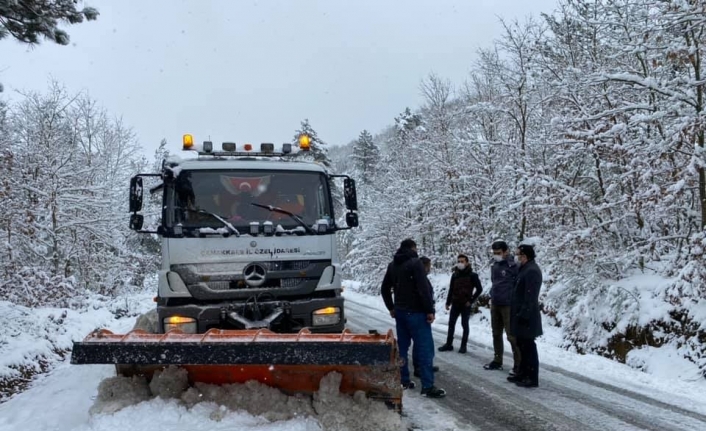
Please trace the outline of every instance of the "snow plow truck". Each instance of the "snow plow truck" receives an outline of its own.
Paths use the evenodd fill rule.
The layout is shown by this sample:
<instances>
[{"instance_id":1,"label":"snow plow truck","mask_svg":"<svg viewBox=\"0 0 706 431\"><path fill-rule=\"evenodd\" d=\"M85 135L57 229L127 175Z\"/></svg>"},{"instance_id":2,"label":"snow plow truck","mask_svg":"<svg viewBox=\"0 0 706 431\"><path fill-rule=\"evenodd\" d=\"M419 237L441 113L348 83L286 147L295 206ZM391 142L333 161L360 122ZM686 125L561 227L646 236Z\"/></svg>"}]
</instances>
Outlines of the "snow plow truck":
<instances>
[{"instance_id":1,"label":"snow plow truck","mask_svg":"<svg viewBox=\"0 0 706 431\"><path fill-rule=\"evenodd\" d=\"M257 152L252 144L223 143L218 151L210 141L195 143L192 135L183 135L183 150L197 153L195 158L166 158L159 173L139 174L130 180L130 230L161 237L161 260L155 311L139 317L137 327L126 334L115 334L105 329L96 330L73 346L71 364L115 364L119 376L144 375L149 379L155 371L174 365L186 369L190 383L229 384L255 380L290 394L314 394L322 377L334 371L342 375L340 391L351 395L360 390L400 411L402 391L400 382L396 342L392 332L357 334L345 328L346 318L337 250L336 231L358 227L355 181L346 175L332 175L319 163L303 161L293 155L311 149L310 137L300 135L298 145L262 143ZM148 189L153 199L161 199L161 211L151 229L146 229L143 202L146 176L157 185ZM336 225L334 184L342 177L346 227Z\"/></svg>"}]
</instances>

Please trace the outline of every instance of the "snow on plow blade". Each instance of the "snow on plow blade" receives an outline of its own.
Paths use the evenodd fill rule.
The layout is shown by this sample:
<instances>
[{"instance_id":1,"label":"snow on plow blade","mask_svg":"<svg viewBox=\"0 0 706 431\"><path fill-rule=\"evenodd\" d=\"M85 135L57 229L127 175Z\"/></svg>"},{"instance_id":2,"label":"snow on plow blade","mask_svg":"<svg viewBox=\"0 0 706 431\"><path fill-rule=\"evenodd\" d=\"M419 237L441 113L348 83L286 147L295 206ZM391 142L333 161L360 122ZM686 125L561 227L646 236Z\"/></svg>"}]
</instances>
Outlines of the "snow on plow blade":
<instances>
[{"instance_id":1,"label":"snow on plow blade","mask_svg":"<svg viewBox=\"0 0 706 431\"><path fill-rule=\"evenodd\" d=\"M122 335L103 330L94 331L82 341L74 343L71 359L71 364L116 364L119 373L124 376L139 375L151 376L153 372L174 364L186 369L192 384L198 382L221 385L255 380L289 394L312 394L318 390L320 379L330 372L339 372L342 376L340 391L351 395L357 391L364 391L368 397L384 401L399 410L401 406L402 391L399 373L397 345L391 330L386 334L355 334L347 330L339 334L314 334L305 329L296 334L277 334L266 329L252 330L224 330L212 329L204 334L186 334L175 330L165 334L151 334L138 329Z\"/></svg>"}]
</instances>

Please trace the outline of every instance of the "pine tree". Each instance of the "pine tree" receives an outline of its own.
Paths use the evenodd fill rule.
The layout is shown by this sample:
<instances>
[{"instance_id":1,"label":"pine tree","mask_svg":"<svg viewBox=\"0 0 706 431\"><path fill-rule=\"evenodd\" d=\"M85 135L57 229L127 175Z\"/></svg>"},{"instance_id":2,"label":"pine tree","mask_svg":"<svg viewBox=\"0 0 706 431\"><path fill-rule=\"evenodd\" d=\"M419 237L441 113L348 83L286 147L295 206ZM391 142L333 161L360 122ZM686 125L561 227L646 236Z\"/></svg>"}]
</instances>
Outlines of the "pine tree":
<instances>
[{"instance_id":1,"label":"pine tree","mask_svg":"<svg viewBox=\"0 0 706 431\"><path fill-rule=\"evenodd\" d=\"M360 180L361 184L368 184L371 180L375 173L377 165L379 161L379 150L373 139L373 137L367 130L363 130L353 146L353 153L352 157L354 164L354 168L358 179Z\"/></svg>"},{"instance_id":2,"label":"pine tree","mask_svg":"<svg viewBox=\"0 0 706 431\"><path fill-rule=\"evenodd\" d=\"M320 163L328 169L331 169L332 165L331 161L328 156L328 148L326 143L319 138L317 133L310 124L308 119L306 119L301 122L301 128L296 131L292 142L295 146L299 147L299 137L305 134L310 138L310 150L297 153L296 157Z\"/></svg>"},{"instance_id":3,"label":"pine tree","mask_svg":"<svg viewBox=\"0 0 706 431\"><path fill-rule=\"evenodd\" d=\"M39 43L42 36L47 39L61 45L68 45L70 41L68 33L58 28L60 22L71 24L81 23L85 20L96 20L99 14L95 8L89 7L77 10L77 0L25 0L21 1L9 0L0 0L0 40L10 35L20 42L32 45Z\"/></svg>"},{"instance_id":4,"label":"pine tree","mask_svg":"<svg viewBox=\"0 0 706 431\"><path fill-rule=\"evenodd\" d=\"M86 7L81 10L77 10L77 0L0 0L0 40L10 35L18 41L31 45L38 44L42 36L60 45L68 45L70 41L68 33L58 28L59 21L71 24L81 23L85 20L96 20L99 14L96 8ZM3 92L3 86L0 82L0 93Z\"/></svg>"},{"instance_id":5,"label":"pine tree","mask_svg":"<svg viewBox=\"0 0 706 431\"><path fill-rule=\"evenodd\" d=\"M417 127L421 125L422 121L421 115L412 113L410 108L406 107L404 111L399 116L395 118L395 125L401 135L405 135L410 132L414 131Z\"/></svg>"}]
</instances>

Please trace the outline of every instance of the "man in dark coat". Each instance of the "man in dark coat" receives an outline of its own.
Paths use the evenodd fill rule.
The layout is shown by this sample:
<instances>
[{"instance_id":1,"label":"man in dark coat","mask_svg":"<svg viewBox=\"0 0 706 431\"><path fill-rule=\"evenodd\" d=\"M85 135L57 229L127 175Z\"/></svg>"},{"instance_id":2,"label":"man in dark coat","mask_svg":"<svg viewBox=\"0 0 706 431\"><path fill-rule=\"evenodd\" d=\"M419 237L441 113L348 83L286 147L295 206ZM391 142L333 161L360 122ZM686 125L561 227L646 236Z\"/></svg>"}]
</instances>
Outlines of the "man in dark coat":
<instances>
[{"instance_id":1,"label":"man in dark coat","mask_svg":"<svg viewBox=\"0 0 706 431\"><path fill-rule=\"evenodd\" d=\"M387 270L382 283L381 293L391 316L396 320L397 337L399 352L402 363L400 371L402 385L406 388L413 388L415 383L410 380L408 361L408 352L412 341L418 347L418 365L421 376L422 388L421 393L425 396L435 398L445 397L446 392L442 389L434 387L433 359L434 351L431 325L435 318L435 312L432 295L424 267L417 254L416 243L410 239L405 239L401 244ZM392 294L394 288L394 301Z\"/></svg>"},{"instance_id":2,"label":"man in dark coat","mask_svg":"<svg viewBox=\"0 0 706 431\"><path fill-rule=\"evenodd\" d=\"M494 359L483 367L488 370L502 370L504 349L503 332L504 331L511 346L513 354L513 368L509 375L519 374L520 354L511 331L511 303L519 267L505 241L496 241L491 245L494 261L491 267L490 313L493 339Z\"/></svg>"},{"instance_id":3,"label":"man in dark coat","mask_svg":"<svg viewBox=\"0 0 706 431\"><path fill-rule=\"evenodd\" d=\"M459 353L466 353L469 334L469 322L472 304L482 292L482 287L478 274L472 271L467 255L460 254L457 258L457 265L451 278L446 304L446 310L450 310L447 339L446 343L437 350L442 351L453 351L453 340L457 319L461 315L463 332Z\"/></svg>"},{"instance_id":4,"label":"man in dark coat","mask_svg":"<svg viewBox=\"0 0 706 431\"><path fill-rule=\"evenodd\" d=\"M542 283L542 273L535 260L535 252L532 245L519 245L516 252L520 267L511 305L511 329L520 350L521 359L518 375L508 377L508 381L514 382L520 387L538 387L538 370L539 362L535 338L543 335L540 309L538 297Z\"/></svg>"}]
</instances>

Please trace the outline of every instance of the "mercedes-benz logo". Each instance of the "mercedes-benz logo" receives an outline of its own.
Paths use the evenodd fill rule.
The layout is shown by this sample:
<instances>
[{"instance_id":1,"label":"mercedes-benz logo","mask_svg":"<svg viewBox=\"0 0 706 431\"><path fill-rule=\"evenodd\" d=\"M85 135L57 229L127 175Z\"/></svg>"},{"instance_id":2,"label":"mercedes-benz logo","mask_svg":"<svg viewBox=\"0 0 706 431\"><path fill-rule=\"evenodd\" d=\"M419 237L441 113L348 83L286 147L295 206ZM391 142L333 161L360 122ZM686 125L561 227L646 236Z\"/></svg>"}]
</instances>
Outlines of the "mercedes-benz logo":
<instances>
[{"instance_id":1,"label":"mercedes-benz logo","mask_svg":"<svg viewBox=\"0 0 706 431\"><path fill-rule=\"evenodd\" d=\"M255 241L251 241L250 244L250 246L254 248L255 247L257 246L257 242Z\"/></svg>"},{"instance_id":2,"label":"mercedes-benz logo","mask_svg":"<svg viewBox=\"0 0 706 431\"><path fill-rule=\"evenodd\" d=\"M244 279L247 285L253 287L258 287L264 284L266 277L266 269L262 265L258 264L249 264L244 268L243 273Z\"/></svg>"}]
</instances>

